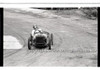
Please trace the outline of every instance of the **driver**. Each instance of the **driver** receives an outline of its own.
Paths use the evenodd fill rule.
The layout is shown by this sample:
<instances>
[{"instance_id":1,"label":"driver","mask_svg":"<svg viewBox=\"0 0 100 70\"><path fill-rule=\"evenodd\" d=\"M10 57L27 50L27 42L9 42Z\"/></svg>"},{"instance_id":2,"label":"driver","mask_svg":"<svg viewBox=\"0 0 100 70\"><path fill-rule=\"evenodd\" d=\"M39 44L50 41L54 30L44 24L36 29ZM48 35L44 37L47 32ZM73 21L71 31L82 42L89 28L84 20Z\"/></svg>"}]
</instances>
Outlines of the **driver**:
<instances>
[{"instance_id":1,"label":"driver","mask_svg":"<svg viewBox=\"0 0 100 70\"><path fill-rule=\"evenodd\" d=\"M33 29L31 34L33 38L34 36L35 33L39 33L43 32L42 29L39 28L35 25L33 25Z\"/></svg>"}]
</instances>

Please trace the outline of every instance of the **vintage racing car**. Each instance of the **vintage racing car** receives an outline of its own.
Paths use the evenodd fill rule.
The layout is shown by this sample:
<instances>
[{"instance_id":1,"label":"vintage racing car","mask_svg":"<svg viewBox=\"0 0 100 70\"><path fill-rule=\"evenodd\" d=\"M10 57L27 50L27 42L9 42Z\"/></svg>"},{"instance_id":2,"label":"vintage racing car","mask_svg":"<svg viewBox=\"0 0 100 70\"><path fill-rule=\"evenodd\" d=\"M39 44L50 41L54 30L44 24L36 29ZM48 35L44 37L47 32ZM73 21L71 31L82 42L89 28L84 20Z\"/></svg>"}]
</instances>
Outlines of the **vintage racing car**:
<instances>
[{"instance_id":1,"label":"vintage racing car","mask_svg":"<svg viewBox=\"0 0 100 70\"><path fill-rule=\"evenodd\" d=\"M51 50L51 45L53 45L53 34L51 32L51 34L45 31L41 32L43 33L38 33L34 34L34 37L31 36L31 34L28 40L28 48L30 51L32 47L38 47L39 48L46 47L50 48L48 49Z\"/></svg>"}]
</instances>

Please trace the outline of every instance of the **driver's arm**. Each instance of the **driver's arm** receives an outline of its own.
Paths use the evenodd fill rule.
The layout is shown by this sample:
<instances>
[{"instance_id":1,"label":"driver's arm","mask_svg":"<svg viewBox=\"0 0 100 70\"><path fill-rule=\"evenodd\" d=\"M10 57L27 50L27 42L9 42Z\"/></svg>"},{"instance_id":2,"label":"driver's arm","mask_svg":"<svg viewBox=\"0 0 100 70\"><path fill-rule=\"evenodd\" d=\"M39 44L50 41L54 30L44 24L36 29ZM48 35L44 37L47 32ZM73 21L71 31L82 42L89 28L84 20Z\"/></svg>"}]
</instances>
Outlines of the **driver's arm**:
<instances>
[{"instance_id":1,"label":"driver's arm","mask_svg":"<svg viewBox=\"0 0 100 70\"><path fill-rule=\"evenodd\" d=\"M34 33L34 31L33 29L31 34L32 34L33 37Z\"/></svg>"}]
</instances>

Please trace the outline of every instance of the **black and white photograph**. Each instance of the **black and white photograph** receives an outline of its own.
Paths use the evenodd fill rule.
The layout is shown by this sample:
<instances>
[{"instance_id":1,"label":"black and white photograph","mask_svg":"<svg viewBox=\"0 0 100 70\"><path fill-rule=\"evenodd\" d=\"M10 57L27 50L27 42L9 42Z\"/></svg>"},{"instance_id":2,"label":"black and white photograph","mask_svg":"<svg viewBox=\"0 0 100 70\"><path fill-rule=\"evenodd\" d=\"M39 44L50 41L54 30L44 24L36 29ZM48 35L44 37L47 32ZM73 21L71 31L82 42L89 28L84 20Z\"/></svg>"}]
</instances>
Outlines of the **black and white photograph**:
<instances>
[{"instance_id":1,"label":"black and white photograph","mask_svg":"<svg viewBox=\"0 0 100 70\"><path fill-rule=\"evenodd\" d=\"M3 52L4 50L3 59L4 64L3 62L4 67L13 66L15 67L18 66L32 67L37 66L41 67L41 66L45 67L46 66L55 67L53 66L60 67L58 66L69 67L97 67L97 63L98 63L97 59L98 55L97 56L98 48L97 50L98 30L98 12L97 7L42 7L44 8L38 7L28 7L26 8L4 8L3 15L4 15L3 32Z\"/></svg>"}]
</instances>

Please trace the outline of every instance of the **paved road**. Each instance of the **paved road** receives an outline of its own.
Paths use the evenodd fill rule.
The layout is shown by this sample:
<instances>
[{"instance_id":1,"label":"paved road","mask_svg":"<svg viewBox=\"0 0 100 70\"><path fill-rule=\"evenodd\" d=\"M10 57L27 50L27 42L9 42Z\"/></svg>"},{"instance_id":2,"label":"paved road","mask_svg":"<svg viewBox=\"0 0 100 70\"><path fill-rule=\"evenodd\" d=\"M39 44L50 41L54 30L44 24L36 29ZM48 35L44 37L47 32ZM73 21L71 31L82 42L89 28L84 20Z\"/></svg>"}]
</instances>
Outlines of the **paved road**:
<instances>
[{"instance_id":1,"label":"paved road","mask_svg":"<svg viewBox=\"0 0 100 70\"><path fill-rule=\"evenodd\" d=\"M71 16L67 18L59 17L51 17L35 14L30 15L30 13L22 13L17 11L17 12L13 10L8 9L4 9L4 35L10 35L15 36L19 41L20 39L20 43L24 45L22 49L4 49L4 66L97 66L97 22L96 20L92 20L81 17L80 16L70 15ZM29 36L32 29L32 25L35 24L39 25L38 26L44 30L45 30L54 34L54 45L52 46L52 50L48 50L48 48L42 49L38 49L34 48L33 50L28 50L27 47L27 41Z\"/></svg>"}]
</instances>

